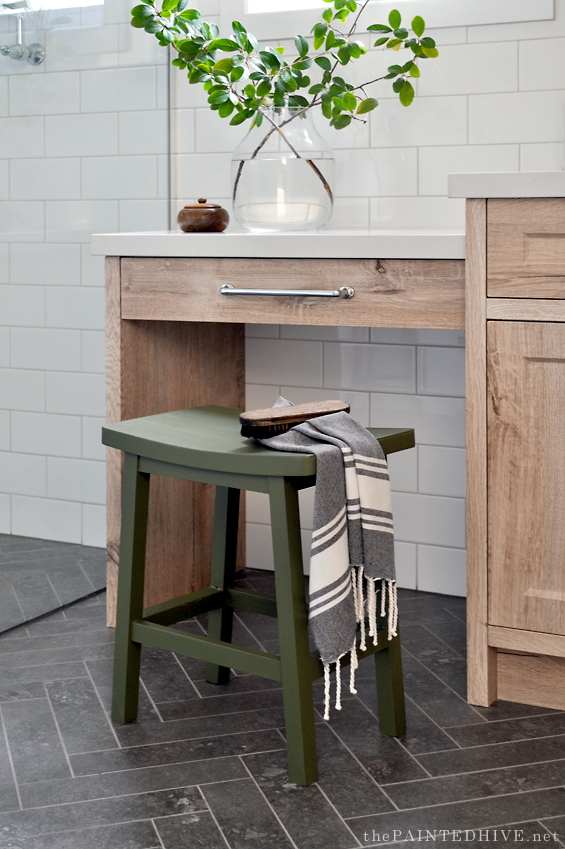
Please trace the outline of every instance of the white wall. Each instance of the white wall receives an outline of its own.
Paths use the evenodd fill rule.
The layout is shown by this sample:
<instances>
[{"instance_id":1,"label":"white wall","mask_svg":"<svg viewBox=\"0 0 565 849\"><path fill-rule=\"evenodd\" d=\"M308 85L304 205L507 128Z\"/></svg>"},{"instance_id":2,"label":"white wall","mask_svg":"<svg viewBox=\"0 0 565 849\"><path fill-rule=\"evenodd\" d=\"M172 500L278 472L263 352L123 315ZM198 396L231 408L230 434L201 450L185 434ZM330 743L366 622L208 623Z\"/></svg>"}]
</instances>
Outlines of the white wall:
<instances>
[{"instance_id":1,"label":"white wall","mask_svg":"<svg viewBox=\"0 0 565 849\"><path fill-rule=\"evenodd\" d=\"M153 39L129 26L129 5L125 0L107 0L102 22L96 10L51 15L47 33L32 35L47 44L47 62L35 69L0 56L0 532L104 545L104 467L99 435L104 413L102 266L90 256L88 242L91 231L166 228L166 57ZM368 124L330 135L339 164L333 227L463 227L463 202L446 198L446 174L452 170L559 169L561 128L565 86L565 0L556 0L557 18L551 22L438 30L441 59L425 66L417 101L407 111L381 87L381 105ZM464 594L464 419L463 338L458 332L256 327L248 332L248 408L271 403L280 390L294 401L340 395L351 400L353 413L365 424L416 427L418 450L391 459L400 584L427 590ZM229 155L243 132L209 112L202 91L175 72L172 122L174 213L186 201L203 195L229 205ZM263 565L267 525L264 502L250 498L249 564ZM359 63L359 77L368 78L389 57L375 51ZM197 4L207 14L217 14L218 0ZM305 509L305 544L309 523Z\"/></svg>"},{"instance_id":2,"label":"white wall","mask_svg":"<svg viewBox=\"0 0 565 849\"><path fill-rule=\"evenodd\" d=\"M356 124L342 132L327 132L337 159L336 205L331 227L421 227L464 228L464 201L446 198L447 174L454 171L493 170L552 170L561 168L560 145L565 97L565 0L556 0L556 21L435 30L441 56L437 61L423 64L416 102L405 110L382 82L373 94L382 101L366 125ZM401 330L248 327L248 409L271 404L280 391L294 402L327 397L343 397L351 401L353 412L363 424L416 427L417 450L391 458L399 580L401 586L465 595L464 480L464 341L463 333ZM206 108L204 96L177 74L174 118L176 210L189 199L204 195L230 207L230 154L245 130L232 128ZM268 515L263 497L249 497L249 565L268 564ZM357 63L358 82L375 77L391 61L390 54L373 51ZM304 542L308 549L309 509L305 509ZM217 4L209 2L209 12L217 11ZM293 42L283 42L292 55Z\"/></svg>"},{"instance_id":3,"label":"white wall","mask_svg":"<svg viewBox=\"0 0 565 849\"><path fill-rule=\"evenodd\" d=\"M99 439L104 418L104 279L102 258L91 258L89 244L91 232L167 228L167 93L166 54L153 40L129 26L129 3L107 0L105 6L49 13L39 31L26 34L26 42L43 41L47 59L38 68L0 56L0 532L105 546L105 455ZM14 20L0 15L0 43L14 43Z\"/></svg>"}]
</instances>

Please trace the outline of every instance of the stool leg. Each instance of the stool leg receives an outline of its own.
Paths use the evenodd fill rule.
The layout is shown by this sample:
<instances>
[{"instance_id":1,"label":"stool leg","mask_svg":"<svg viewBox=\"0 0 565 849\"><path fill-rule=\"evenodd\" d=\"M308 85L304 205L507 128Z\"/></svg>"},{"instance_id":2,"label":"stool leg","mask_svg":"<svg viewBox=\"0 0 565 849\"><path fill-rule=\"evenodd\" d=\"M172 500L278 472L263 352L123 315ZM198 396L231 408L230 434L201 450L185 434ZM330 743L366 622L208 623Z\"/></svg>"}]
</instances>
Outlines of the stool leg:
<instances>
[{"instance_id":1,"label":"stool leg","mask_svg":"<svg viewBox=\"0 0 565 849\"><path fill-rule=\"evenodd\" d=\"M308 641L308 613L304 587L298 497L298 492L289 481L281 478L269 478L269 486L279 636L289 775L290 781L305 786L317 780L318 775L309 646Z\"/></svg>"},{"instance_id":2,"label":"stool leg","mask_svg":"<svg viewBox=\"0 0 565 849\"><path fill-rule=\"evenodd\" d=\"M391 736L399 736L405 733L406 729L405 703L403 683L400 637L399 635L392 639L387 648L375 653L375 658L379 719L379 723L381 732Z\"/></svg>"},{"instance_id":3,"label":"stool leg","mask_svg":"<svg viewBox=\"0 0 565 849\"><path fill-rule=\"evenodd\" d=\"M240 490L217 486L216 491L211 573L211 586L225 590L234 587L240 495ZM233 607L225 606L209 612L208 625L208 637L227 642L232 642ZM230 675L230 668L211 663L206 663L206 680L211 683L220 684L228 683Z\"/></svg>"},{"instance_id":4,"label":"stool leg","mask_svg":"<svg viewBox=\"0 0 565 849\"><path fill-rule=\"evenodd\" d=\"M124 461L121 530L114 667L112 717L115 722L124 723L133 721L137 717L139 685L140 655L141 646L130 639L131 623L143 615L144 578L149 487L149 475L138 472L138 456L125 453Z\"/></svg>"}]
</instances>

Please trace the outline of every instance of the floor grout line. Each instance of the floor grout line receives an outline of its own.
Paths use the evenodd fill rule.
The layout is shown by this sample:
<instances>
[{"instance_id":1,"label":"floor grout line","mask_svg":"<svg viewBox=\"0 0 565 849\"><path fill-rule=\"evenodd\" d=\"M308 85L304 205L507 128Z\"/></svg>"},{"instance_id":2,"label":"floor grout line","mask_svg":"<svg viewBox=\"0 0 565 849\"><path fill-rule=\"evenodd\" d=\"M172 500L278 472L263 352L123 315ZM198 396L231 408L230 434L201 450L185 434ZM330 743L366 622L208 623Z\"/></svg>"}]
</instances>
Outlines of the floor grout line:
<instances>
[{"instance_id":1,"label":"floor grout line","mask_svg":"<svg viewBox=\"0 0 565 849\"><path fill-rule=\"evenodd\" d=\"M293 849L302 849L302 847L298 846L293 839L274 808L267 798L264 792L258 783L245 762L245 757L240 755L239 758L250 778L274 816L290 842Z\"/></svg>"},{"instance_id":2,"label":"floor grout line","mask_svg":"<svg viewBox=\"0 0 565 849\"><path fill-rule=\"evenodd\" d=\"M122 748L121 744L115 730L114 726L108 713L105 707L96 684L88 667L88 663L86 661L84 665L93 687L95 693L97 697L108 725L117 743L118 749Z\"/></svg>"},{"instance_id":3,"label":"floor grout line","mask_svg":"<svg viewBox=\"0 0 565 849\"><path fill-rule=\"evenodd\" d=\"M23 808L19 786L15 770L12 753L1 707L0 705L0 721L2 728L2 732L5 740L7 752L14 784L20 810L23 810Z\"/></svg>"},{"instance_id":4,"label":"floor grout line","mask_svg":"<svg viewBox=\"0 0 565 849\"><path fill-rule=\"evenodd\" d=\"M164 723L163 718L159 710L141 676L139 678L139 686L143 688L160 722Z\"/></svg>"},{"instance_id":5,"label":"floor grout line","mask_svg":"<svg viewBox=\"0 0 565 849\"><path fill-rule=\"evenodd\" d=\"M60 728L51 700L48 690L46 686L46 697L53 719L65 758L71 774L71 778L76 778L72 765Z\"/></svg>"},{"instance_id":6,"label":"floor grout line","mask_svg":"<svg viewBox=\"0 0 565 849\"><path fill-rule=\"evenodd\" d=\"M198 786L198 789L207 806L208 811L228 849L232 849L223 830L220 825L216 817L216 816L201 789L201 786ZM244 778L239 780L245 780Z\"/></svg>"}]
</instances>

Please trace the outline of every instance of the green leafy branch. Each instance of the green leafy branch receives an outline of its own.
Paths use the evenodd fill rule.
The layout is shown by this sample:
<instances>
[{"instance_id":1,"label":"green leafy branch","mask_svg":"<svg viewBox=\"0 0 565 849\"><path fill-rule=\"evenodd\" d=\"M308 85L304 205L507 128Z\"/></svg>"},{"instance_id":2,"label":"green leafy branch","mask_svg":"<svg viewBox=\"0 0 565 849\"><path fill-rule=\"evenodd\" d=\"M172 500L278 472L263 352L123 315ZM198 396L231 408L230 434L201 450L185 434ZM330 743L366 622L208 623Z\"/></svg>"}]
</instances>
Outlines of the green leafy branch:
<instances>
[{"instance_id":1,"label":"green leafy branch","mask_svg":"<svg viewBox=\"0 0 565 849\"><path fill-rule=\"evenodd\" d=\"M199 10L186 8L189 0L164 0L159 11L154 0L144 0L132 10L132 25L154 35L162 46L170 45L177 54L172 64L187 71L190 84L202 84L207 93L210 108L235 126L251 118L255 126L260 126L269 107L290 107L293 113L288 120L271 129L263 143L277 130L306 110L318 106L331 125L339 130L349 126L353 120L365 122L364 116L378 107L378 101L366 93L367 87L384 79L393 81L392 86L403 106L410 106L415 96L411 80L420 76L418 61L437 57L438 51L432 38L424 37L425 23L419 15L412 20L411 32L403 26L400 13L395 9L389 14L388 24L373 24L366 29L380 34L373 46L396 51L402 47L412 53L407 63L390 65L386 75L356 86L349 83L341 75L341 69L367 53L367 48L355 36L359 18L370 0L359 3L354 0L325 0L328 7L311 30L312 46L302 34L293 39L299 56L291 62L284 61L284 47L260 47L256 38L237 21L232 22L233 37L221 39L217 25L203 20ZM322 77L313 84L309 70L314 69ZM347 32L342 28L351 13L355 16Z\"/></svg>"}]
</instances>

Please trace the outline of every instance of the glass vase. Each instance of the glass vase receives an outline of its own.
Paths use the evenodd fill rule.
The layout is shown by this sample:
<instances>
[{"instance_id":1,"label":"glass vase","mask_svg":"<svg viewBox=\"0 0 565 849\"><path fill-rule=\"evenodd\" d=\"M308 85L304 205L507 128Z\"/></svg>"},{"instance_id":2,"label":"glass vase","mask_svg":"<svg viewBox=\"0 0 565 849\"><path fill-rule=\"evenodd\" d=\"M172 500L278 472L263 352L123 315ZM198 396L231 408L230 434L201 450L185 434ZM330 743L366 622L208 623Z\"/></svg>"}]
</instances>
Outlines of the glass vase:
<instances>
[{"instance_id":1,"label":"glass vase","mask_svg":"<svg viewBox=\"0 0 565 849\"><path fill-rule=\"evenodd\" d=\"M330 219L333 208L332 188L334 172L334 159L332 150L316 130L311 109L305 111L283 107L265 111L261 125L253 127L237 147L232 156L232 175L234 215L239 224L248 230L264 232L278 232L301 231L319 228Z\"/></svg>"}]
</instances>

